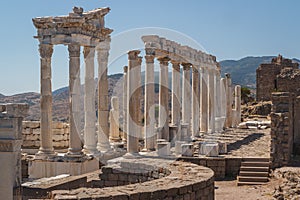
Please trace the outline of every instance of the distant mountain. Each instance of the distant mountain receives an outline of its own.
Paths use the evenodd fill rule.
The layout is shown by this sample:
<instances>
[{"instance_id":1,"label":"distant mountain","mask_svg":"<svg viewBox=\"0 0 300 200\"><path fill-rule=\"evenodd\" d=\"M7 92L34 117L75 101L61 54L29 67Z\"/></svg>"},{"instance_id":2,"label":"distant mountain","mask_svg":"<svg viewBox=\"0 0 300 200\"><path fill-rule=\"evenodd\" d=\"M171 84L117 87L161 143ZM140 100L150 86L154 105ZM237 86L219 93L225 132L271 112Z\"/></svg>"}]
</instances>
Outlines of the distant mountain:
<instances>
[{"instance_id":1,"label":"distant mountain","mask_svg":"<svg viewBox=\"0 0 300 200\"><path fill-rule=\"evenodd\" d=\"M256 57L248 56L250 57L246 57L239 60L226 60L220 61L222 77L226 73L230 73L231 75L233 84L239 84L243 86L246 86L250 88L255 88L256 86L256 70L260 64L265 63L270 63L272 59L273 58L277 56L268 56ZM300 60L294 58L293 60L296 62L300 63Z\"/></svg>"},{"instance_id":2,"label":"distant mountain","mask_svg":"<svg viewBox=\"0 0 300 200\"><path fill-rule=\"evenodd\" d=\"M2 98L6 96L0 93L0 98Z\"/></svg>"}]
</instances>

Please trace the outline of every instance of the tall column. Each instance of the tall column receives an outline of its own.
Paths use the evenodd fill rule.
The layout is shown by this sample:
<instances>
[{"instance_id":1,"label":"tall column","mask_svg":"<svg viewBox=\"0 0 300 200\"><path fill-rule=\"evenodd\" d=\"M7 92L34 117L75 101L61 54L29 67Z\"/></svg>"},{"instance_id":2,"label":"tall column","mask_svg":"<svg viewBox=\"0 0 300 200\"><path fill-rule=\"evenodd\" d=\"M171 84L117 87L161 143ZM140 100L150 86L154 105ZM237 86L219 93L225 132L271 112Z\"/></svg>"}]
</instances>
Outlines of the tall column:
<instances>
[{"instance_id":1,"label":"tall column","mask_svg":"<svg viewBox=\"0 0 300 200\"><path fill-rule=\"evenodd\" d=\"M222 110L221 103L222 99L221 88L220 89L221 85L220 80L221 79L220 74L220 70L217 70L216 73L216 77L215 77L216 82L215 87L215 101L216 107L215 105L216 111L215 109L216 117L216 131L218 132L222 131L223 126L221 122L221 108Z\"/></svg>"},{"instance_id":2,"label":"tall column","mask_svg":"<svg viewBox=\"0 0 300 200\"><path fill-rule=\"evenodd\" d=\"M200 103L201 115L200 119L201 119L200 127L200 131L203 133L207 133L208 131L208 75L207 70L206 68L202 68L201 71L201 96Z\"/></svg>"},{"instance_id":3,"label":"tall column","mask_svg":"<svg viewBox=\"0 0 300 200\"><path fill-rule=\"evenodd\" d=\"M221 78L220 85L220 89L221 95L220 93L221 101L220 99L221 103L221 124L222 130L225 126L226 116L226 109L227 111L226 105L227 107L226 100L226 84L227 86L226 80L225 78Z\"/></svg>"},{"instance_id":4,"label":"tall column","mask_svg":"<svg viewBox=\"0 0 300 200\"><path fill-rule=\"evenodd\" d=\"M172 115L171 113L172 119L172 125L175 126L173 125L177 126L177 133L176 140L181 140L181 130L180 126L181 126L180 122L181 118L181 95L180 88L181 90L180 79L180 63L176 61L171 61L172 63Z\"/></svg>"},{"instance_id":5,"label":"tall column","mask_svg":"<svg viewBox=\"0 0 300 200\"><path fill-rule=\"evenodd\" d=\"M97 150L105 152L111 150L109 140L109 124L108 120L109 116L109 106L108 85L107 71L108 69L108 60L110 45L110 40L106 40L106 41L100 43L97 47L96 52L97 50L98 72L98 137Z\"/></svg>"},{"instance_id":6,"label":"tall column","mask_svg":"<svg viewBox=\"0 0 300 200\"><path fill-rule=\"evenodd\" d=\"M160 133L161 135L158 136L159 139L164 139L168 141L169 141L169 96L168 77L168 62L171 60L167 57L161 57L157 59L160 63L159 85L159 124L158 126L162 129Z\"/></svg>"},{"instance_id":7,"label":"tall column","mask_svg":"<svg viewBox=\"0 0 300 200\"><path fill-rule=\"evenodd\" d=\"M127 76L128 70L128 66L124 66L123 71L124 69L123 80L123 137L122 139L124 144L128 143L127 142L127 90L128 74Z\"/></svg>"},{"instance_id":8,"label":"tall column","mask_svg":"<svg viewBox=\"0 0 300 200\"><path fill-rule=\"evenodd\" d=\"M69 57L69 93L70 105L69 103L70 115L69 117L70 121L70 128L69 143L69 147L67 155L70 156L81 156L82 154L82 149L80 135L80 45L74 44L70 45L68 45Z\"/></svg>"},{"instance_id":9,"label":"tall column","mask_svg":"<svg viewBox=\"0 0 300 200\"><path fill-rule=\"evenodd\" d=\"M191 91L190 76L190 72L191 64L189 63L182 63L183 69L182 91L182 122L187 125L187 135L183 136L184 138L181 139L185 140L189 140L191 137L190 125L191 123Z\"/></svg>"},{"instance_id":10,"label":"tall column","mask_svg":"<svg viewBox=\"0 0 300 200\"><path fill-rule=\"evenodd\" d=\"M52 141L52 94L51 71L51 59L53 52L53 45L49 44L40 44L39 46L41 70L40 88L41 90L40 104L41 114L41 123L40 127L41 131L40 138L40 145L41 145L38 153L36 154L41 156L45 155L45 156L54 154L54 151Z\"/></svg>"},{"instance_id":11,"label":"tall column","mask_svg":"<svg viewBox=\"0 0 300 200\"><path fill-rule=\"evenodd\" d=\"M145 99L144 116L145 122L144 120L145 145L145 149L148 150L154 150L155 148L156 137L157 137L155 133L155 105L154 100L155 96L154 85L155 87L154 72L154 57L153 53L151 54L147 54L145 57L146 61L145 78Z\"/></svg>"},{"instance_id":12,"label":"tall column","mask_svg":"<svg viewBox=\"0 0 300 200\"><path fill-rule=\"evenodd\" d=\"M199 136L199 97L199 74L198 69L194 66L193 65L192 72L192 89L193 87L192 94L192 136L193 138Z\"/></svg>"},{"instance_id":13,"label":"tall column","mask_svg":"<svg viewBox=\"0 0 300 200\"><path fill-rule=\"evenodd\" d=\"M140 73L141 72L138 70L139 60L138 54L141 52L138 50L128 51L128 71L127 100L127 149L128 153L132 154L140 152L139 151L139 145L138 147L139 138L140 134L138 133L139 119L139 109L138 105L140 105L139 94L137 90L138 88L138 83L136 78Z\"/></svg>"},{"instance_id":14,"label":"tall column","mask_svg":"<svg viewBox=\"0 0 300 200\"><path fill-rule=\"evenodd\" d=\"M214 85L215 71L214 69L208 69L208 74L209 78L208 83L208 94L209 92L208 99L209 97L208 102L209 106L207 107L209 108L208 115L208 121L209 119L208 128L208 132L210 133L214 133L215 131L215 96L215 89Z\"/></svg>"},{"instance_id":15,"label":"tall column","mask_svg":"<svg viewBox=\"0 0 300 200\"><path fill-rule=\"evenodd\" d=\"M95 93L94 66L95 48L93 47L84 47L84 51L85 71L85 81L84 88L85 92L84 99L85 123L84 130L84 148L87 153L91 153L93 154L98 153L97 148L96 129L95 125L96 121L95 104Z\"/></svg>"},{"instance_id":16,"label":"tall column","mask_svg":"<svg viewBox=\"0 0 300 200\"><path fill-rule=\"evenodd\" d=\"M232 126L232 94L231 83L231 79L230 74L225 74L226 82L226 118L225 127L227 127L227 128Z\"/></svg>"},{"instance_id":17,"label":"tall column","mask_svg":"<svg viewBox=\"0 0 300 200\"><path fill-rule=\"evenodd\" d=\"M238 125L241 121L241 87L240 85L236 85L235 88L235 109L234 124L235 127L238 126Z\"/></svg>"}]
</instances>

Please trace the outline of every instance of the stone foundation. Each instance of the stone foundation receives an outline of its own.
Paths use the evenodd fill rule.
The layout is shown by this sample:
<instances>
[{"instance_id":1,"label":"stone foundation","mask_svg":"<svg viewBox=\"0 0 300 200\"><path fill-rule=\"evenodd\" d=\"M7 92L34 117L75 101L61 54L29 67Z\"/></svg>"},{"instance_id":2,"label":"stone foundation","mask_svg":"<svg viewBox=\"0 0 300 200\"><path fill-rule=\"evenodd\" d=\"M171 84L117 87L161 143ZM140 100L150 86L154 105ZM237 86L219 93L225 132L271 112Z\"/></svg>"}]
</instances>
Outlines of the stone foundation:
<instances>
[{"instance_id":1,"label":"stone foundation","mask_svg":"<svg viewBox=\"0 0 300 200\"><path fill-rule=\"evenodd\" d=\"M115 199L139 199L143 200L148 199L210 199L214 199L214 175L213 171L207 168L190 163L175 161L170 161L158 159L148 159L144 158L136 159L122 159L120 160L116 160L107 167L104 167L100 177L103 178L104 188L82 188L74 190L62 190L52 191L50 198L53 199ZM122 179L134 184L119 186L120 185L125 184ZM116 187L105 187L105 184L114 186Z\"/></svg>"},{"instance_id":2,"label":"stone foundation","mask_svg":"<svg viewBox=\"0 0 300 200\"><path fill-rule=\"evenodd\" d=\"M23 142L22 147L23 152L27 152L31 154L30 149L36 149L40 148L40 121L23 121L22 126L22 138ZM69 147L69 135L70 131L69 128L69 124L60 122L53 122L52 127L53 143L53 147L56 149L65 149Z\"/></svg>"}]
</instances>

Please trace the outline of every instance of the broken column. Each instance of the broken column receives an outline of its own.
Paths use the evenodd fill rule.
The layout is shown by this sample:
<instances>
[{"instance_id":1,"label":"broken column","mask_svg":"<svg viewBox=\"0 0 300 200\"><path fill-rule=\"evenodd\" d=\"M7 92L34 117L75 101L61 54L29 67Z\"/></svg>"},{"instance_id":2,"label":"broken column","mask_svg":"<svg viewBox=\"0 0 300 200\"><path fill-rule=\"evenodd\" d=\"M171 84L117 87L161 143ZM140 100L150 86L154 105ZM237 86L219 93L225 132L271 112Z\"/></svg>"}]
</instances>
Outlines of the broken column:
<instances>
[{"instance_id":1,"label":"broken column","mask_svg":"<svg viewBox=\"0 0 300 200\"><path fill-rule=\"evenodd\" d=\"M241 87L240 85L236 85L235 87L235 91L234 95L235 99L235 105L233 113L234 113L233 126L234 127L238 126L238 125L241 121Z\"/></svg>"},{"instance_id":2,"label":"broken column","mask_svg":"<svg viewBox=\"0 0 300 200\"><path fill-rule=\"evenodd\" d=\"M110 123L110 140L113 142L119 142L120 140L119 123L119 102L118 97L114 96L111 99L111 108L109 117Z\"/></svg>"},{"instance_id":3,"label":"broken column","mask_svg":"<svg viewBox=\"0 0 300 200\"><path fill-rule=\"evenodd\" d=\"M160 67L159 86L159 107L159 127L162 128L161 133L158 138L160 139L164 139L169 142L169 96L168 77L168 62L171 60L167 57L161 57L157 59L160 63Z\"/></svg>"},{"instance_id":4,"label":"broken column","mask_svg":"<svg viewBox=\"0 0 300 200\"><path fill-rule=\"evenodd\" d=\"M22 200L21 185L22 181L21 162L21 155L22 133L22 120L28 112L29 106L25 104L8 104L4 105L0 105L1 109L0 110L0 156L1 170L0 193L1 199L10 200Z\"/></svg>"}]
</instances>

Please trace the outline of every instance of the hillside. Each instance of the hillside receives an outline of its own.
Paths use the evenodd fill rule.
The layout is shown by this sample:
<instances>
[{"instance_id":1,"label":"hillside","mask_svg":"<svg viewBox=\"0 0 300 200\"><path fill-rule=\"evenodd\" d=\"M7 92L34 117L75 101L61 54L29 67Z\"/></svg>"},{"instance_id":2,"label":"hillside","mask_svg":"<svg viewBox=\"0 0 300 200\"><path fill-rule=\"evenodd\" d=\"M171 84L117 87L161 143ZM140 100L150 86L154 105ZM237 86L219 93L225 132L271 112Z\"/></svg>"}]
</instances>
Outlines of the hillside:
<instances>
[{"instance_id":1,"label":"hillside","mask_svg":"<svg viewBox=\"0 0 300 200\"><path fill-rule=\"evenodd\" d=\"M250 88L255 88L256 86L256 70L259 65L263 63L270 63L271 61L275 56L270 56L254 57L248 56L250 57L246 57L239 60L226 60L220 61L221 68L222 72L221 72L223 77L225 72L226 73L230 73L232 78L232 82L235 84L239 84L243 86L246 86ZM300 60L296 59L292 59L296 62L300 62Z\"/></svg>"}]
</instances>

